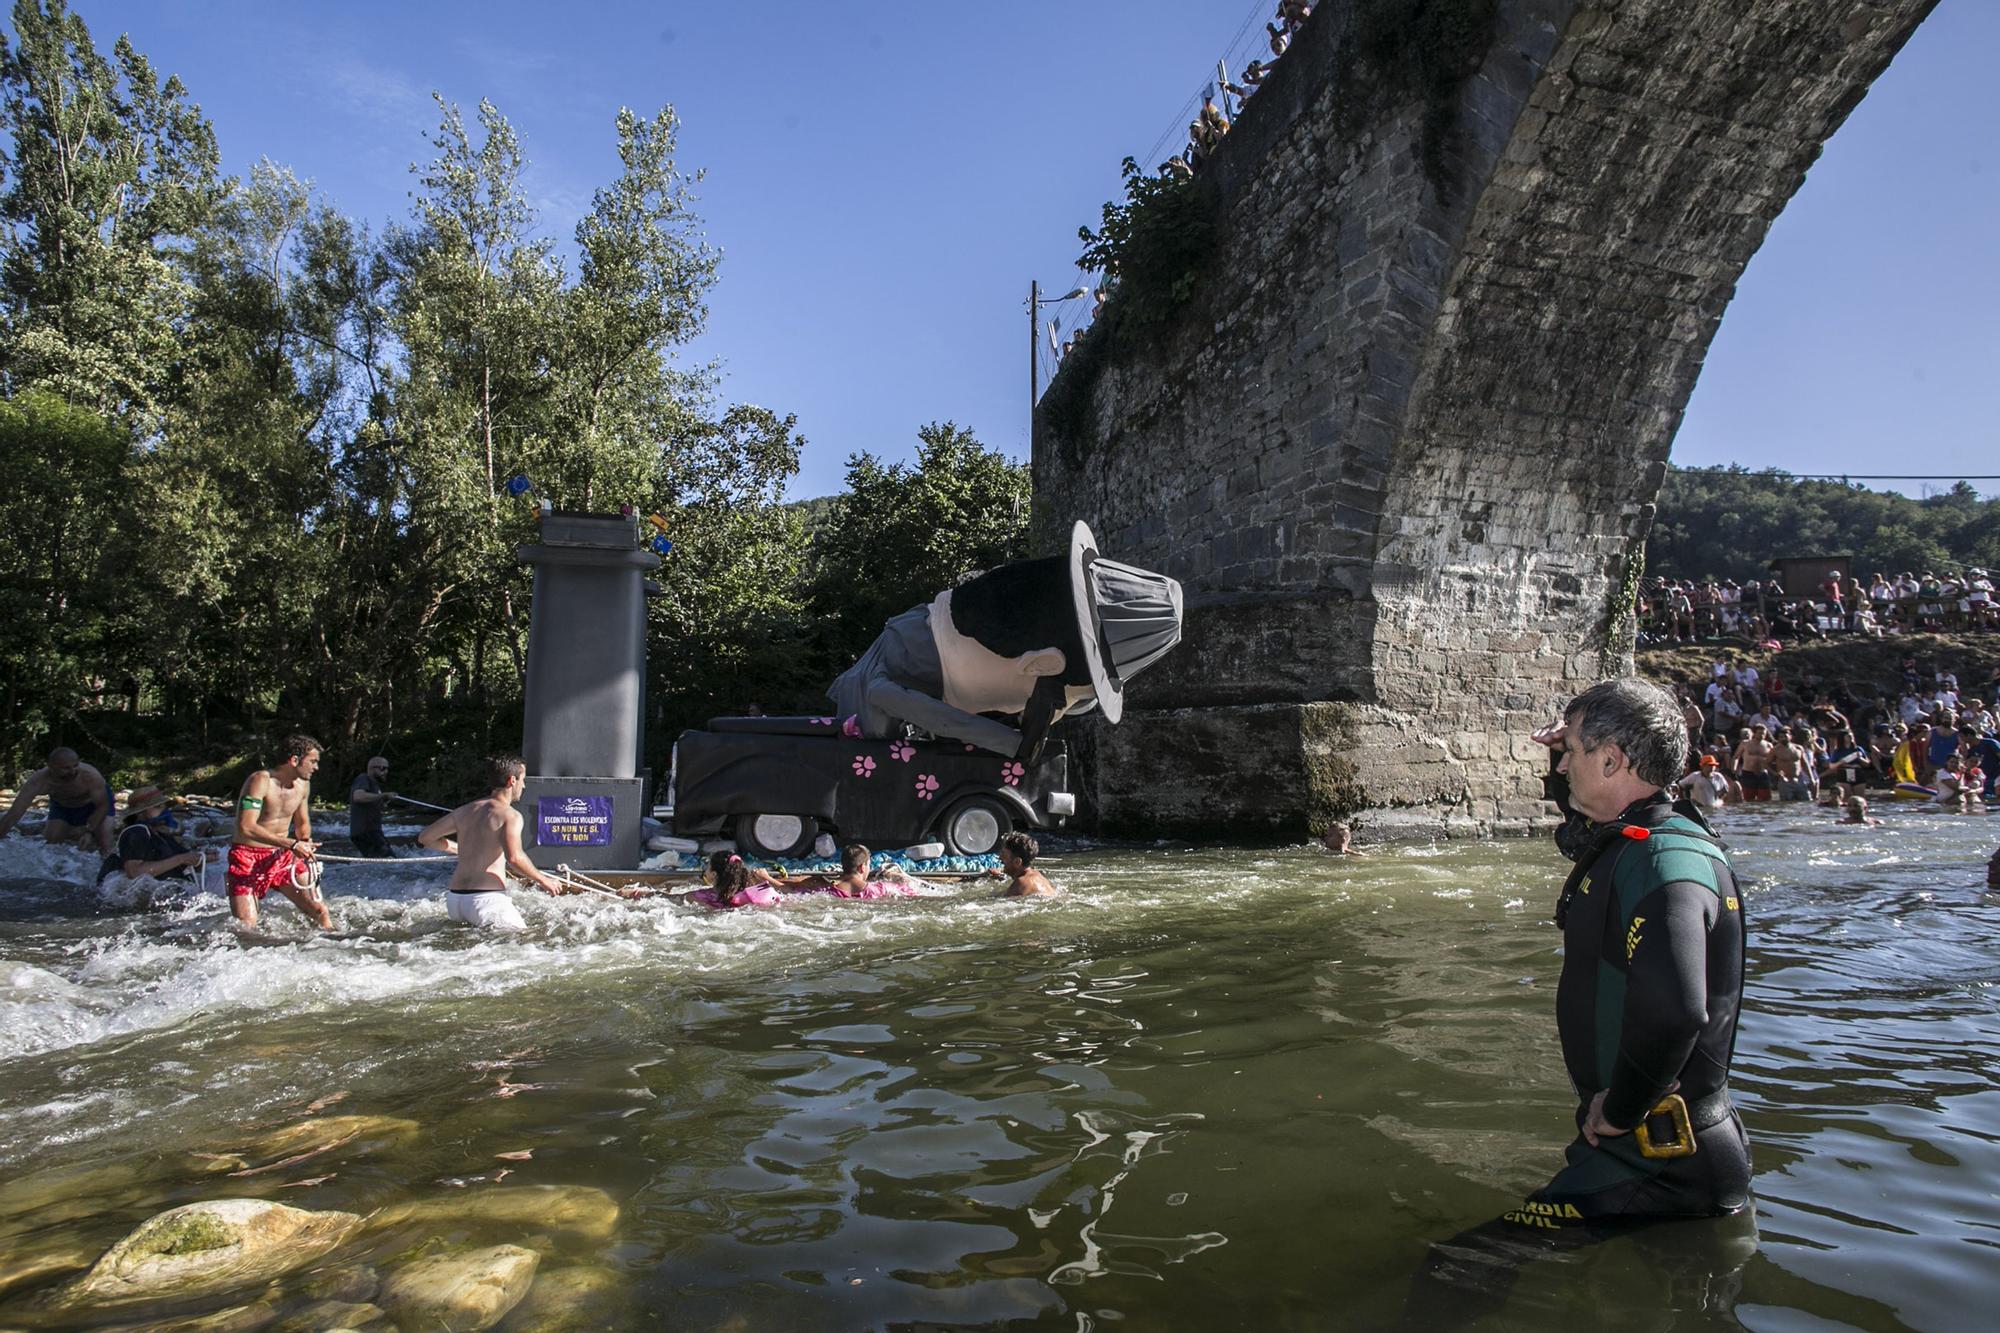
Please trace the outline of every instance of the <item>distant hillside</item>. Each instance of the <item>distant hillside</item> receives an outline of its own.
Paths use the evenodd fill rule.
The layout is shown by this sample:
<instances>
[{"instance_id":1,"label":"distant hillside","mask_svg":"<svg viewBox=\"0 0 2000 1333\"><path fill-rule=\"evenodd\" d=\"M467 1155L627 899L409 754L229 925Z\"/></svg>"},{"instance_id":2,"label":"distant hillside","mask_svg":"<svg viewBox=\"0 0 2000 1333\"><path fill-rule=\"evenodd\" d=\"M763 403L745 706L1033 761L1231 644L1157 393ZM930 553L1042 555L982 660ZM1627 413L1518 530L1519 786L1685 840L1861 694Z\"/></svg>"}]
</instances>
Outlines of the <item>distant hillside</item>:
<instances>
[{"instance_id":1,"label":"distant hillside","mask_svg":"<svg viewBox=\"0 0 2000 1333\"><path fill-rule=\"evenodd\" d=\"M1837 482L1801 480L1778 471L1735 468L1670 468L1658 500L1658 516L1646 547L1647 571L1672 577L1762 578L1774 557L1822 554L1851 556L1857 576L1977 566L1990 569L2000 565L2000 501L1985 501L1963 481L1945 493L1920 500Z\"/></svg>"}]
</instances>

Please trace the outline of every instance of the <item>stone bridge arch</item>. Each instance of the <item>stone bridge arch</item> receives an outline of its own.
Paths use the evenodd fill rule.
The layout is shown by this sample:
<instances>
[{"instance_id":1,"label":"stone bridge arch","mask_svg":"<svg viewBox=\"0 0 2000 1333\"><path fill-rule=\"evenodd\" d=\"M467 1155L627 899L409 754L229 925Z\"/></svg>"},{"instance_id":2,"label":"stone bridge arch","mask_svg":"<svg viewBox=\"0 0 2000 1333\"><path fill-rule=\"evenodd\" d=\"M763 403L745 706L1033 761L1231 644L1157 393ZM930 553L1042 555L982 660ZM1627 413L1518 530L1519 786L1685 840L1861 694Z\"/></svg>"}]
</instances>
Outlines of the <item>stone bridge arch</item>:
<instances>
[{"instance_id":1,"label":"stone bridge arch","mask_svg":"<svg viewBox=\"0 0 2000 1333\"><path fill-rule=\"evenodd\" d=\"M1185 644L1135 685L1122 727L1086 729L1079 745L1087 793L1104 828L1288 834L1363 808L1377 824L1481 832L1540 815L1538 758L1524 736L1556 700L1630 659L1629 595L1671 443L1713 333L1744 268L1819 151L1937 0L1324 0L1197 179L1217 234L1194 298L1167 326L1141 330L1120 319L1119 293L1052 383L1033 424L1037 519L1057 532L1086 517L1111 554L1179 576L1190 594Z\"/></svg>"}]
</instances>

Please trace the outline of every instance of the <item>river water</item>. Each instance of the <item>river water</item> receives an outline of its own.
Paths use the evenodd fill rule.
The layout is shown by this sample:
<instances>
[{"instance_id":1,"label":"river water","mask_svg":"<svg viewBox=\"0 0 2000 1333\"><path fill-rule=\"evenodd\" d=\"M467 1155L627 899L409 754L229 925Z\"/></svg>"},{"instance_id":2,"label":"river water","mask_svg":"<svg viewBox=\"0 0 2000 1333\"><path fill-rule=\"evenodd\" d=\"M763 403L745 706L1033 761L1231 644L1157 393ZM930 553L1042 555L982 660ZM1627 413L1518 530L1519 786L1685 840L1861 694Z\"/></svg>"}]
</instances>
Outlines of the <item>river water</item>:
<instances>
[{"instance_id":1,"label":"river water","mask_svg":"<svg viewBox=\"0 0 2000 1333\"><path fill-rule=\"evenodd\" d=\"M86 858L13 838L0 849L0 1254L96 1253L154 1212L196 1199L248 1195L349 1212L524 1184L596 1186L622 1205L610 1238L534 1237L545 1276L571 1266L612 1273L615 1326L737 1331L888 1328L1320 1329L1397 1324L1429 1245L1501 1212L1555 1168L1571 1122L1551 1017L1560 953L1550 914L1563 867L1546 841L1389 848L1352 860L1308 849L1072 848L1049 871L1068 893L1053 902L1000 902L970 888L942 898L713 913L671 903L517 897L532 928L524 938L485 938L444 921L438 864L333 868L327 882L342 936L319 939L275 897L258 941L237 939L214 892L163 911L131 912L85 888ZM1982 888L2000 820L1891 808L1878 828L1835 828L1830 812L1781 806L1722 817L1744 881L1753 944L1735 1087L1757 1154L1755 1221L1662 1226L1524 1264L1507 1291L1456 1293L1447 1303L1474 1327L1966 1329L2000 1306L2000 900ZM421 1128L245 1176L217 1169L249 1134L332 1113L400 1117ZM54 1269L0 1294L0 1327L59 1325L41 1303L69 1275Z\"/></svg>"}]
</instances>

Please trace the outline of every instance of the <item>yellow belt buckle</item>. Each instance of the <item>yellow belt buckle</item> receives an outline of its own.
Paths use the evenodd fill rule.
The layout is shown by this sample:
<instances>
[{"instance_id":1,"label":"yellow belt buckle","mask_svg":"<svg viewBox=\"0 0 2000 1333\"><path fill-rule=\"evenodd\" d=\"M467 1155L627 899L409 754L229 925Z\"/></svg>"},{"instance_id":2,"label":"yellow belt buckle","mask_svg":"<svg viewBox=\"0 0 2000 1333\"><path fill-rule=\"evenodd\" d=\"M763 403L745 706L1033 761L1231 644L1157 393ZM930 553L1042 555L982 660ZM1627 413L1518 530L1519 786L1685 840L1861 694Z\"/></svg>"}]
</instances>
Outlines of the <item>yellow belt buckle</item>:
<instances>
[{"instance_id":1,"label":"yellow belt buckle","mask_svg":"<svg viewBox=\"0 0 2000 1333\"><path fill-rule=\"evenodd\" d=\"M1697 1144L1686 1102L1679 1094L1670 1094L1651 1109L1634 1131L1642 1155L1649 1159L1672 1159L1693 1156L1697 1151ZM1656 1141L1651 1125L1663 1117L1671 1122L1672 1136L1663 1142Z\"/></svg>"}]
</instances>

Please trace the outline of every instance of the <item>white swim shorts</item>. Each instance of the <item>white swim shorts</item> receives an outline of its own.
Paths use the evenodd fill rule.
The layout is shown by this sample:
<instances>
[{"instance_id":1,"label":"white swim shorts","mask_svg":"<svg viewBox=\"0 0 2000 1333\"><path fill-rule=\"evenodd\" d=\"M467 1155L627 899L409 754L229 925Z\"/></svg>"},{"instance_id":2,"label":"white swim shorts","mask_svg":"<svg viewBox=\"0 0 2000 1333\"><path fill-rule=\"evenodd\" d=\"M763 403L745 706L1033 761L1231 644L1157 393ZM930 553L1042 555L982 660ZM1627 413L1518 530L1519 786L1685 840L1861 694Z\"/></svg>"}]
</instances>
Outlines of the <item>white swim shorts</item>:
<instances>
[{"instance_id":1,"label":"white swim shorts","mask_svg":"<svg viewBox=\"0 0 2000 1333\"><path fill-rule=\"evenodd\" d=\"M446 892L447 914L452 921L477 927L502 930L526 930L526 923L505 891L487 891L470 893Z\"/></svg>"}]
</instances>

